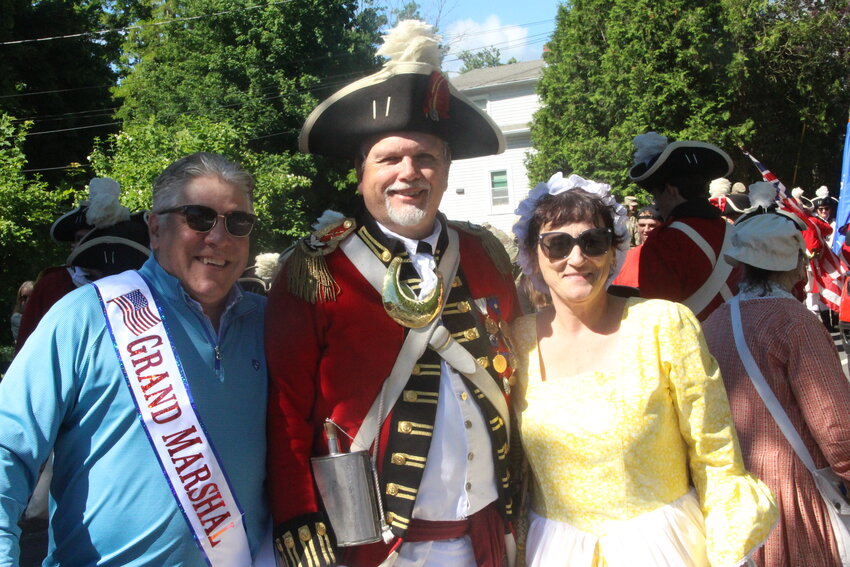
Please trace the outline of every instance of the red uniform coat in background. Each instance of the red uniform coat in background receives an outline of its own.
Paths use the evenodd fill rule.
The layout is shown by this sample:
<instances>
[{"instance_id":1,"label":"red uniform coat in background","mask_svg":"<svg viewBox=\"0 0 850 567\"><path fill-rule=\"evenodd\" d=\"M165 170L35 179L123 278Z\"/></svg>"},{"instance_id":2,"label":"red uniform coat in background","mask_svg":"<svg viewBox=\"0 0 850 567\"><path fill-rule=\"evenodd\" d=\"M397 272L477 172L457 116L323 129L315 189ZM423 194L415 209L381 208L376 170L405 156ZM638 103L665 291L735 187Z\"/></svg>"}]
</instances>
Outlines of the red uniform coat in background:
<instances>
[{"instance_id":1,"label":"red uniform coat in background","mask_svg":"<svg viewBox=\"0 0 850 567\"><path fill-rule=\"evenodd\" d=\"M34 331L41 319L54 304L65 295L76 288L68 270L68 266L57 266L44 269L39 276L23 312L16 345L16 353L20 350L30 334Z\"/></svg>"},{"instance_id":2,"label":"red uniform coat in background","mask_svg":"<svg viewBox=\"0 0 850 567\"><path fill-rule=\"evenodd\" d=\"M307 539L317 536L309 531L319 509L309 458L329 453L322 425L330 417L353 438L389 374L405 337L404 329L386 314L379 294L363 277L340 249L323 257L338 288L337 299L313 304L291 293L287 284L289 264L284 267L269 295L266 337L268 363L270 372L268 484L277 536L281 525ZM478 237L459 230L460 264L457 275L464 280L472 298L498 298L502 319L509 321L519 314L516 294L511 275L497 270ZM336 559L350 567L377 565L387 554L388 548L382 544L346 548L346 555ZM404 447L385 447L392 418L387 418L381 436L383 452L406 452ZM348 439L340 434L342 449L348 450ZM355 232L346 238L359 238Z\"/></svg>"},{"instance_id":3,"label":"red uniform coat in background","mask_svg":"<svg viewBox=\"0 0 850 567\"><path fill-rule=\"evenodd\" d=\"M700 288L712 272L713 266L703 251L683 232L668 225L677 221L689 225L707 241L720 261L725 261L720 253L724 234L728 224L720 216L720 212L706 201L694 201L681 204L673 210L670 217L659 227L650 233L640 252L638 280L641 297L665 299L682 303ZM701 321L706 319L710 313L726 300L718 293L701 312L696 314ZM737 284L740 277L740 268L735 268L725 281L733 294L737 292Z\"/></svg>"}]
</instances>

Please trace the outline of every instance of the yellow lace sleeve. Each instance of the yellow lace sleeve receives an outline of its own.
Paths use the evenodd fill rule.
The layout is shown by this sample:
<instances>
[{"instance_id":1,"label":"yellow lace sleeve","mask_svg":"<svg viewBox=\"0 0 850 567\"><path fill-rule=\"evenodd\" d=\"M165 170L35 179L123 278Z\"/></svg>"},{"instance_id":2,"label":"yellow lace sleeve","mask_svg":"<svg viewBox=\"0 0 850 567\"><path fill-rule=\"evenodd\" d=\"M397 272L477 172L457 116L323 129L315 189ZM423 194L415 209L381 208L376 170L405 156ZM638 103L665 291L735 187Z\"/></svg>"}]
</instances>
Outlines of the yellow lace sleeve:
<instances>
[{"instance_id":1,"label":"yellow lace sleeve","mask_svg":"<svg viewBox=\"0 0 850 567\"><path fill-rule=\"evenodd\" d=\"M692 481L696 488L705 520L708 557L712 567L735 567L744 561L763 544L778 519L778 510L772 494L766 485L746 471L732 420L728 399L717 363L708 350L699 323L693 313L683 306L669 302L665 320L659 321L659 338L664 365L669 369L669 382L682 436L688 445L689 465Z\"/></svg>"}]
</instances>

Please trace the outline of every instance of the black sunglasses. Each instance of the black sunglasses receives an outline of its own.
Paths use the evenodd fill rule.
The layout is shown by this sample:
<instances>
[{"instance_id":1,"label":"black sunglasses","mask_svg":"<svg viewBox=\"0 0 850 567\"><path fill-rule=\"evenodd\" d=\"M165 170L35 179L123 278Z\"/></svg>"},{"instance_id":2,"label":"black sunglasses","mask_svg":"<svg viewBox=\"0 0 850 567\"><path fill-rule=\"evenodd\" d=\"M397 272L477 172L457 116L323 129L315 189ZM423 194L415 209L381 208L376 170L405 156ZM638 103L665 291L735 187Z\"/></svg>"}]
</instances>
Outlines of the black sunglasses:
<instances>
[{"instance_id":1,"label":"black sunglasses","mask_svg":"<svg viewBox=\"0 0 850 567\"><path fill-rule=\"evenodd\" d=\"M610 249L612 242L612 231L607 228L593 228L584 231L576 237L564 232L548 232L540 234L539 241L541 247L548 258L552 260L557 260L567 257L575 245L578 245L583 254L587 256L599 256L604 254Z\"/></svg>"},{"instance_id":2,"label":"black sunglasses","mask_svg":"<svg viewBox=\"0 0 850 567\"><path fill-rule=\"evenodd\" d=\"M233 211L225 214L221 214L209 207L201 205L182 205L160 211L156 214L179 213L183 215L190 229L200 232L210 232L216 224L219 217L224 218L226 231L234 237L246 237L251 233L257 219L256 215L240 211Z\"/></svg>"}]
</instances>

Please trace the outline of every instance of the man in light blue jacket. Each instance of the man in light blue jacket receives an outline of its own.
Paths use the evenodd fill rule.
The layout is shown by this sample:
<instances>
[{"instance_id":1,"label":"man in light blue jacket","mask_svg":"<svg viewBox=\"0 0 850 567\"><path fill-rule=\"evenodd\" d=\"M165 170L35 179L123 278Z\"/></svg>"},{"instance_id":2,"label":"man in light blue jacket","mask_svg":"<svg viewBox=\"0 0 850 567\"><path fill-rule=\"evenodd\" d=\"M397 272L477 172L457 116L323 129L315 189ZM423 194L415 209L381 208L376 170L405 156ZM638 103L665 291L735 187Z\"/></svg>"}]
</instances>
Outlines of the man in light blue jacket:
<instances>
[{"instance_id":1,"label":"man in light blue jacket","mask_svg":"<svg viewBox=\"0 0 850 567\"><path fill-rule=\"evenodd\" d=\"M14 361L0 387L0 566L18 565L20 532L17 522L28 501L41 466L51 450L55 451L54 476L50 492L50 541L45 565L79 566L100 565L236 566L273 565L265 492L265 418L267 378L263 349L263 297L243 292L236 283L248 261L250 232L256 219L252 213L253 177L235 164L218 155L199 153L177 160L156 179L149 225L153 255L140 270L104 279L68 294L50 310Z\"/></svg>"}]
</instances>

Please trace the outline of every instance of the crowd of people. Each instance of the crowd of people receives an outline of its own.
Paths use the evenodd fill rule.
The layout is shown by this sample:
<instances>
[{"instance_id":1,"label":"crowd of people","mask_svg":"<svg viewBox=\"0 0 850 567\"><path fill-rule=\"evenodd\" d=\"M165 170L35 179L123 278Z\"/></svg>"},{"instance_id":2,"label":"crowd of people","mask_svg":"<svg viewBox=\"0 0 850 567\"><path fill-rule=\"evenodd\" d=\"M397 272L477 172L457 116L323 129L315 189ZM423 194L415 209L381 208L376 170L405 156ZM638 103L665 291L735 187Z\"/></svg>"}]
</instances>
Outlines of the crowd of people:
<instances>
[{"instance_id":1,"label":"crowd of people","mask_svg":"<svg viewBox=\"0 0 850 567\"><path fill-rule=\"evenodd\" d=\"M0 387L0 565L18 566L22 520L38 486L49 485L48 567L104 565L379 567L640 566L695 567L844 565L850 544L841 489L850 479L850 388L830 335L803 301L815 245L823 247L830 227L792 193L798 208L765 196L769 184L733 185L731 157L712 143L638 134L629 178L654 200L644 208L633 194L618 203L607 184L560 172L535 187L517 208L515 261L488 229L447 219L439 210L452 160L496 154L506 149L504 136L489 116L453 87L441 71L439 41L428 25L405 20L389 33L378 53L389 58L380 71L346 86L313 109L298 138L302 152L351 160L362 202L350 216L328 211L305 237L280 255L262 255L249 267L254 181L250 173L223 156L202 152L176 159L153 183L151 211L132 213L119 205L119 186L112 179L92 179L89 200L54 223L52 237L73 247L66 265L48 269L18 292L18 352ZM828 192L812 208L830 207Z\"/></svg>"}]
</instances>

